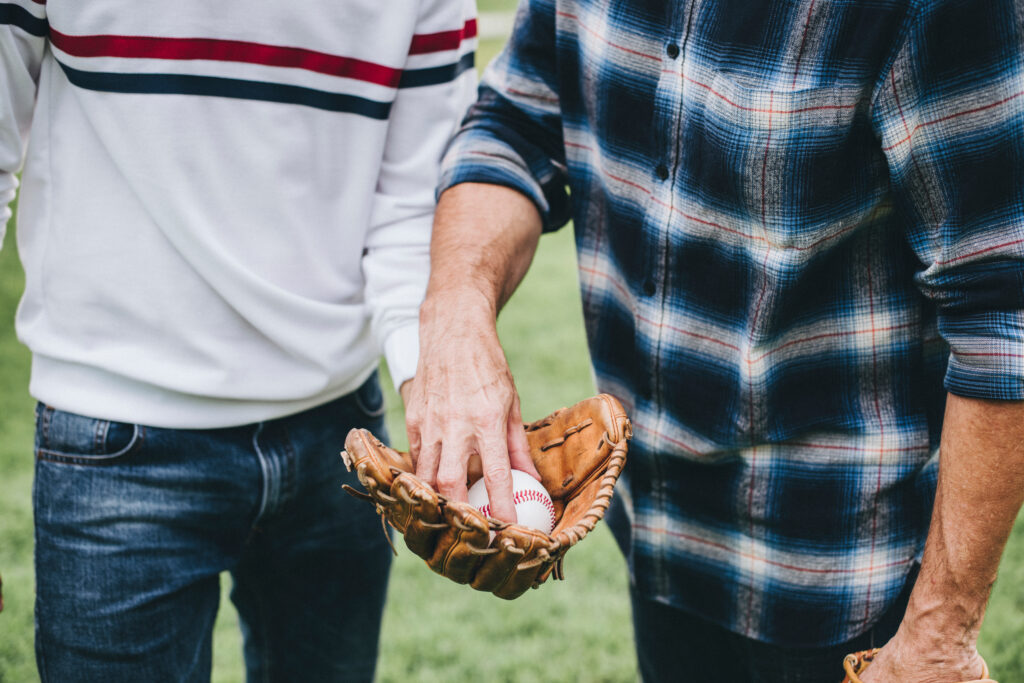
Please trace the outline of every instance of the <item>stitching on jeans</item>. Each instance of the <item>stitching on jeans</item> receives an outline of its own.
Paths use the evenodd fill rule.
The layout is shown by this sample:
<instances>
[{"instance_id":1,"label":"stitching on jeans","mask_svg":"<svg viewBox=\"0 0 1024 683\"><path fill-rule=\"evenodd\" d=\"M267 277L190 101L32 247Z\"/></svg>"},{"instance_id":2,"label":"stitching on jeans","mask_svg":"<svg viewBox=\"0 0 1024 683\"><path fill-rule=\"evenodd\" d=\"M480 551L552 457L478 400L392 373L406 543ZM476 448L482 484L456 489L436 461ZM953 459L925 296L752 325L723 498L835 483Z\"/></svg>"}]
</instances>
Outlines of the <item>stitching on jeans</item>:
<instances>
[{"instance_id":1,"label":"stitching on jeans","mask_svg":"<svg viewBox=\"0 0 1024 683\"><path fill-rule=\"evenodd\" d=\"M119 460L119 458L104 458L93 456L76 456L50 450L41 449L37 451L37 459L43 461L64 464L70 464L90 466L101 466L105 464Z\"/></svg>"},{"instance_id":2,"label":"stitching on jeans","mask_svg":"<svg viewBox=\"0 0 1024 683\"><path fill-rule=\"evenodd\" d=\"M281 442L286 455L285 465L282 480L282 500L288 500L298 493L295 482L296 482L295 471L298 466L298 460L291 438L290 431L283 423L281 426L282 436Z\"/></svg>"},{"instance_id":3,"label":"stitching on jeans","mask_svg":"<svg viewBox=\"0 0 1024 683\"><path fill-rule=\"evenodd\" d=\"M260 501L254 518L251 523L250 538L257 532L270 505L270 489L272 482L272 474L269 461L265 456L260 444L260 438L264 431L267 423L259 422L252 435L251 444L253 454L259 467L261 481L260 486Z\"/></svg>"},{"instance_id":4,"label":"stitching on jeans","mask_svg":"<svg viewBox=\"0 0 1024 683\"><path fill-rule=\"evenodd\" d=\"M385 414L387 409L386 401L384 400L382 390L377 386L377 391L380 396L380 406L375 409L370 409L363 397L362 392L375 380L376 372L351 394L356 404L357 408L367 416L372 418L376 418Z\"/></svg>"},{"instance_id":5,"label":"stitching on jeans","mask_svg":"<svg viewBox=\"0 0 1024 683\"><path fill-rule=\"evenodd\" d=\"M118 463L128 456L138 451L142 446L145 439L145 427L139 424L133 424L133 434L129 443L124 448L113 454L89 455L69 453L41 447L36 450L37 459L44 461L62 464L70 464L86 466L104 466Z\"/></svg>"}]
</instances>

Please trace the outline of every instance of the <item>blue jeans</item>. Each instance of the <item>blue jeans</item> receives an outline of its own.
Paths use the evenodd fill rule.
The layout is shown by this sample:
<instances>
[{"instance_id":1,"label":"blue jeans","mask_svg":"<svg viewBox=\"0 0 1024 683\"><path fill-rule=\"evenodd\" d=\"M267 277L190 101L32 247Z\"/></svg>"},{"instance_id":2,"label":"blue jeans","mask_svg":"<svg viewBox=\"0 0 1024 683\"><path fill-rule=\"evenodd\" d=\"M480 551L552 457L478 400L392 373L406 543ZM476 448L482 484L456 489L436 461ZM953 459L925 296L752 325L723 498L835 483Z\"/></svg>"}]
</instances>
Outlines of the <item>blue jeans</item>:
<instances>
[{"instance_id":1,"label":"blue jeans","mask_svg":"<svg viewBox=\"0 0 1024 683\"><path fill-rule=\"evenodd\" d=\"M370 681L373 677L391 553L373 508L341 492L341 483L357 484L338 456L350 427L361 426L383 435L383 399L375 376L354 393L301 414L245 426L210 430L174 430L99 420L41 406L37 407L36 468L33 494L36 531L36 650L42 681L209 681L213 627L219 602L219 573L230 570L233 579L232 600L238 609L244 637L244 657L249 681Z\"/></svg>"}]
</instances>

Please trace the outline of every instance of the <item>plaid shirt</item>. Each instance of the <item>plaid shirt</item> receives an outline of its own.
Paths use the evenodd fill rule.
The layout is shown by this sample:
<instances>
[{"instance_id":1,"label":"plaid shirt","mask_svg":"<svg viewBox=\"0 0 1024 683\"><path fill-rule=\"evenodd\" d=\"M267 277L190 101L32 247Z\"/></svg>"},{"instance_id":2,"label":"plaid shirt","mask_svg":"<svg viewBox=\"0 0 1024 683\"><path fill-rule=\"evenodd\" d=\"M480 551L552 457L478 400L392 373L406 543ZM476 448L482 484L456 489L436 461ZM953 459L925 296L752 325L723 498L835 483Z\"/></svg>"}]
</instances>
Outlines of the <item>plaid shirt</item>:
<instances>
[{"instance_id":1,"label":"plaid shirt","mask_svg":"<svg viewBox=\"0 0 1024 683\"><path fill-rule=\"evenodd\" d=\"M509 185L534 199L550 230L573 218L587 334L599 388L622 398L636 425L628 476L619 497L626 505L624 542L632 576L641 595L690 610L746 636L783 645L820 646L846 641L867 629L895 599L922 548L932 501L945 390L971 397L1024 400L1024 49L1019 5L1010 0L720 0L522 0L511 42L485 75L479 99L446 157L442 188L468 181Z\"/></svg>"}]
</instances>

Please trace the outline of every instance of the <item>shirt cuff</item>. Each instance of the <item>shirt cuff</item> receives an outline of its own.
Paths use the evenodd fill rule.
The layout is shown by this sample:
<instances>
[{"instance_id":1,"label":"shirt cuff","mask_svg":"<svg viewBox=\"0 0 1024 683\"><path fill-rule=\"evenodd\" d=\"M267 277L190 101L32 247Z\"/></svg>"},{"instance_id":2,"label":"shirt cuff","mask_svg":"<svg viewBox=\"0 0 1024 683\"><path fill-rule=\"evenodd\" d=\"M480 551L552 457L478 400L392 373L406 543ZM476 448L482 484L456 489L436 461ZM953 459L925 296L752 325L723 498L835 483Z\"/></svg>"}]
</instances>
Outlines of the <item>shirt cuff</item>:
<instances>
[{"instance_id":1,"label":"shirt cuff","mask_svg":"<svg viewBox=\"0 0 1024 683\"><path fill-rule=\"evenodd\" d=\"M398 328L391 332L387 337L384 344L384 353L388 366L396 393L404 382L414 377L418 361L419 345L418 322L414 322Z\"/></svg>"},{"instance_id":2,"label":"shirt cuff","mask_svg":"<svg viewBox=\"0 0 1024 683\"><path fill-rule=\"evenodd\" d=\"M437 195L457 184L471 182L504 186L519 192L531 200L539 211L545 226L550 224L550 205L541 185L511 147L490 138L482 138L469 131L459 135L444 160Z\"/></svg>"},{"instance_id":3,"label":"shirt cuff","mask_svg":"<svg viewBox=\"0 0 1024 683\"><path fill-rule=\"evenodd\" d=\"M1024 311L990 311L941 321L940 329L950 345L951 352L945 382L946 389L951 393L965 397L1001 400L1024 400Z\"/></svg>"}]
</instances>

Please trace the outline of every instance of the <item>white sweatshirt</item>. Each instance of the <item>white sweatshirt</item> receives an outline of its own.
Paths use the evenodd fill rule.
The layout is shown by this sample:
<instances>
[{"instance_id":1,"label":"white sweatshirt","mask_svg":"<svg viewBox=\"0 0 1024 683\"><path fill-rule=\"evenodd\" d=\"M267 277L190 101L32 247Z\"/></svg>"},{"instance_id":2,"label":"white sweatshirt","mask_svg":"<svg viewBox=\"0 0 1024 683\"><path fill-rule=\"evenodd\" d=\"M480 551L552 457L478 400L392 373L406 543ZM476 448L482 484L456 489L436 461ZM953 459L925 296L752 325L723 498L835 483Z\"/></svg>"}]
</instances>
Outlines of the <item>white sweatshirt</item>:
<instances>
[{"instance_id":1,"label":"white sweatshirt","mask_svg":"<svg viewBox=\"0 0 1024 683\"><path fill-rule=\"evenodd\" d=\"M438 162L474 91L473 55L476 31L473 0L175 0L0 0L0 231L6 225L23 163L16 241L28 280L15 323L18 336L33 351L31 394L57 408L106 419L180 428L221 427L269 419L309 408L354 390L373 372L383 349L397 385L415 372L418 345L417 312L428 274L428 249Z\"/></svg>"}]
</instances>

